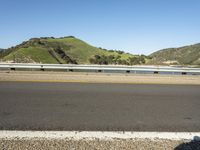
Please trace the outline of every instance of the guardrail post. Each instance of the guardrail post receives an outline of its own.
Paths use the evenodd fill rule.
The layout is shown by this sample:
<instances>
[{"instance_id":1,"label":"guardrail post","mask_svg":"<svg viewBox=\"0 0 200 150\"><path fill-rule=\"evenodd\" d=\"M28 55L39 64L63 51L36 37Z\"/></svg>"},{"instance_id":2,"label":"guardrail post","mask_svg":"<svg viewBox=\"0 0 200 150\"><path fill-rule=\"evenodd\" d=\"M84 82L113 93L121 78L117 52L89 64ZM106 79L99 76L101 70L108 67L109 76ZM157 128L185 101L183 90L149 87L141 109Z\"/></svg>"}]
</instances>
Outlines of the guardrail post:
<instances>
[{"instance_id":1,"label":"guardrail post","mask_svg":"<svg viewBox=\"0 0 200 150\"><path fill-rule=\"evenodd\" d=\"M102 72L102 70L97 70L97 72Z\"/></svg>"},{"instance_id":2,"label":"guardrail post","mask_svg":"<svg viewBox=\"0 0 200 150\"><path fill-rule=\"evenodd\" d=\"M43 65L41 65L41 71L45 71L43 67Z\"/></svg>"},{"instance_id":3,"label":"guardrail post","mask_svg":"<svg viewBox=\"0 0 200 150\"><path fill-rule=\"evenodd\" d=\"M159 72L158 71L154 71L154 74L159 74Z\"/></svg>"},{"instance_id":4,"label":"guardrail post","mask_svg":"<svg viewBox=\"0 0 200 150\"><path fill-rule=\"evenodd\" d=\"M182 75L187 75L187 73L186 72L182 72Z\"/></svg>"}]
</instances>

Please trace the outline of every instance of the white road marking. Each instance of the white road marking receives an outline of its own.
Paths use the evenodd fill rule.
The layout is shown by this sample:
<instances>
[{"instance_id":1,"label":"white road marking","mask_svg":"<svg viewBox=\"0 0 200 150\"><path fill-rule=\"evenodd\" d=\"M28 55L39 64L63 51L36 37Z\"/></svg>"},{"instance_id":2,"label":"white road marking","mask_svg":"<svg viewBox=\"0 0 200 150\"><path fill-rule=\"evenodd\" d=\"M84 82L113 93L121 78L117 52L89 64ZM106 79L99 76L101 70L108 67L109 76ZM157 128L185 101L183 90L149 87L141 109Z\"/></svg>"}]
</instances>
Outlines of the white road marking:
<instances>
[{"instance_id":1,"label":"white road marking","mask_svg":"<svg viewBox=\"0 0 200 150\"><path fill-rule=\"evenodd\" d=\"M77 140L82 139L99 139L104 140L121 139L149 139L153 140L160 139L179 140L192 140L196 137L200 137L200 132L110 132L90 131L85 131L81 132L77 131L0 131L0 139L4 138L11 139L17 138L18 139L27 139L36 138L55 139L67 139L65 138Z\"/></svg>"}]
</instances>

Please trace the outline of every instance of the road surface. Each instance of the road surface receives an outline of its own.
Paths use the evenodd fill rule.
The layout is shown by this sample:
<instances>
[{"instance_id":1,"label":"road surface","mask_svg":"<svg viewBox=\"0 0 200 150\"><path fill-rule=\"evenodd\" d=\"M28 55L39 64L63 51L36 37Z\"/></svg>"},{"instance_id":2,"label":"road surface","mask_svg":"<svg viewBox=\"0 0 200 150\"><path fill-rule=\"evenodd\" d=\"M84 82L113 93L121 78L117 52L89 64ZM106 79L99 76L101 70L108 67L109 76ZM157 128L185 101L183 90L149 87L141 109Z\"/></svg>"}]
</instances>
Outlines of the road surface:
<instances>
[{"instance_id":1,"label":"road surface","mask_svg":"<svg viewBox=\"0 0 200 150\"><path fill-rule=\"evenodd\" d=\"M170 85L120 84L98 83L54 83L20 82L0 82L0 130L56 130L79 131L149 131L184 132L200 132L200 85Z\"/></svg>"}]
</instances>

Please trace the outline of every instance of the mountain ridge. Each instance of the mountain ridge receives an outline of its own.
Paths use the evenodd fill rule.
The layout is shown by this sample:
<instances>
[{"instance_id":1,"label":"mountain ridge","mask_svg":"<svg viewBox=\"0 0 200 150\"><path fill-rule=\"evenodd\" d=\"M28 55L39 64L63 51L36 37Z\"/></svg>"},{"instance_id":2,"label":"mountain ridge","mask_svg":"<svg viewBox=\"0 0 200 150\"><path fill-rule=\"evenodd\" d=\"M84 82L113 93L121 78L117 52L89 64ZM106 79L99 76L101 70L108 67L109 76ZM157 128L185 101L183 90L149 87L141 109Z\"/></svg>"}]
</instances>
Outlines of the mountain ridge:
<instances>
[{"instance_id":1,"label":"mountain ridge","mask_svg":"<svg viewBox=\"0 0 200 150\"><path fill-rule=\"evenodd\" d=\"M148 62L148 64L152 64L167 65L200 65L200 43L196 43L198 44L193 44L191 45L174 48L169 48L160 50L153 53L149 55L152 59Z\"/></svg>"},{"instance_id":2,"label":"mountain ridge","mask_svg":"<svg viewBox=\"0 0 200 150\"><path fill-rule=\"evenodd\" d=\"M13 47L6 49L0 49L0 61L3 62L26 63L39 63L62 64L103 64L108 65L106 64L123 65L187 65L200 65L200 43L195 44L191 45L174 48L169 48L160 50L153 53L148 56L142 55L130 54L120 50L109 50L99 47L95 47L73 36L68 36L64 37L58 38L51 37L31 38L31 39Z\"/></svg>"},{"instance_id":3,"label":"mountain ridge","mask_svg":"<svg viewBox=\"0 0 200 150\"><path fill-rule=\"evenodd\" d=\"M144 64L147 58L143 54L142 56L130 54L123 51L117 50L109 50L92 46L85 42L72 36L64 37L59 38L49 37L33 38L18 45L10 48L0 53L0 59L5 62L29 63L35 63L68 64L116 64L127 65L140 64Z\"/></svg>"}]
</instances>

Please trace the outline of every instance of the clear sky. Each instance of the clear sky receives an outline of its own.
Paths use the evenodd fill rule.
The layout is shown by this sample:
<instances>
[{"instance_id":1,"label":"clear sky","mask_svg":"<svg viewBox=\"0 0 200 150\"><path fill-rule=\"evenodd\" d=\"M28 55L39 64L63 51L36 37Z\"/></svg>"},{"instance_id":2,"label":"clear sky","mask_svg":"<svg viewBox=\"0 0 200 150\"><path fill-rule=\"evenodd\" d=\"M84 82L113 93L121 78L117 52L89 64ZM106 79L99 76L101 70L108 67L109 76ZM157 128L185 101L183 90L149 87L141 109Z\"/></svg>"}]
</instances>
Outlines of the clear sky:
<instances>
[{"instance_id":1,"label":"clear sky","mask_svg":"<svg viewBox=\"0 0 200 150\"><path fill-rule=\"evenodd\" d=\"M0 48L6 48L20 43L33 37L42 37L50 36L59 37L71 35L75 36L95 46L110 49L118 49L133 53L144 54L149 54L154 51L164 48L182 46L190 44L200 43L200 0L0 0Z\"/></svg>"}]
</instances>

